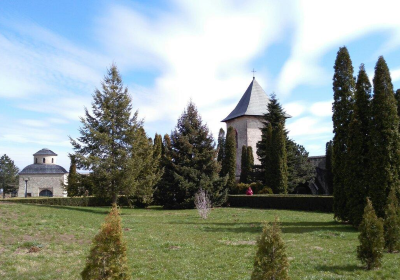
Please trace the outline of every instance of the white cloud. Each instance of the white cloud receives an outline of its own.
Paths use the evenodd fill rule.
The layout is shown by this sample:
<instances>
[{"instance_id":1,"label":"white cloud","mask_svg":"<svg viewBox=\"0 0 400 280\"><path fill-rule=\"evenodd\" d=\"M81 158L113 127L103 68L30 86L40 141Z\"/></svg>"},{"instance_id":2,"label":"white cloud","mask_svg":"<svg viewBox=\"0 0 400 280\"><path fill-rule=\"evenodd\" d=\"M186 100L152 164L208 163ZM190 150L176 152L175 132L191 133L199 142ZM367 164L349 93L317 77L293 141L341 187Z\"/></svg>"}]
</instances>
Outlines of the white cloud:
<instances>
[{"instance_id":1,"label":"white cloud","mask_svg":"<svg viewBox=\"0 0 400 280\"><path fill-rule=\"evenodd\" d=\"M321 134L326 133L330 133L332 130L331 123L327 122L315 117L303 117L298 119L297 119L287 125L287 129L289 130L289 136L292 137L307 135Z\"/></svg>"},{"instance_id":2,"label":"white cloud","mask_svg":"<svg viewBox=\"0 0 400 280\"><path fill-rule=\"evenodd\" d=\"M398 69L390 71L391 73L391 77L393 82L400 80L400 69Z\"/></svg>"},{"instance_id":3,"label":"white cloud","mask_svg":"<svg viewBox=\"0 0 400 280\"><path fill-rule=\"evenodd\" d=\"M44 121L35 120L29 119L21 119L23 120L19 120L19 123L23 125L34 127L44 127L48 126L48 123Z\"/></svg>"},{"instance_id":4,"label":"white cloud","mask_svg":"<svg viewBox=\"0 0 400 280\"><path fill-rule=\"evenodd\" d=\"M328 101L326 102L317 102L311 105L310 110L311 113L316 116L323 117L332 116L332 101Z\"/></svg>"},{"instance_id":5,"label":"white cloud","mask_svg":"<svg viewBox=\"0 0 400 280\"><path fill-rule=\"evenodd\" d=\"M293 103L284 104L283 107L287 114L291 115L293 118L296 117L300 116L306 109L306 107L304 104L304 102L291 102Z\"/></svg>"}]
</instances>

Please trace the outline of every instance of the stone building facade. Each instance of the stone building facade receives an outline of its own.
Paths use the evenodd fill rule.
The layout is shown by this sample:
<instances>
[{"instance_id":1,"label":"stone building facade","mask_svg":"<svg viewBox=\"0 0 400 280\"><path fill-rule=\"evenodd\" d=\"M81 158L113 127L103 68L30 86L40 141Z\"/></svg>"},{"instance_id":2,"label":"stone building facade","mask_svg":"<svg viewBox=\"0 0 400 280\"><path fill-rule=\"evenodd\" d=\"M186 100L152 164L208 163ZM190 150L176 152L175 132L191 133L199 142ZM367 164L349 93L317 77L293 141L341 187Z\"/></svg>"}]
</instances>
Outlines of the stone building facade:
<instances>
[{"instance_id":1,"label":"stone building facade","mask_svg":"<svg viewBox=\"0 0 400 280\"><path fill-rule=\"evenodd\" d=\"M24 168L19 174L19 184L18 197L25 197L25 190L28 197L44 196L65 197L67 194L63 186L67 184L67 178L68 172L62 167L56 164L57 156L54 152L45 148L32 155L34 156L34 163Z\"/></svg>"}]
</instances>

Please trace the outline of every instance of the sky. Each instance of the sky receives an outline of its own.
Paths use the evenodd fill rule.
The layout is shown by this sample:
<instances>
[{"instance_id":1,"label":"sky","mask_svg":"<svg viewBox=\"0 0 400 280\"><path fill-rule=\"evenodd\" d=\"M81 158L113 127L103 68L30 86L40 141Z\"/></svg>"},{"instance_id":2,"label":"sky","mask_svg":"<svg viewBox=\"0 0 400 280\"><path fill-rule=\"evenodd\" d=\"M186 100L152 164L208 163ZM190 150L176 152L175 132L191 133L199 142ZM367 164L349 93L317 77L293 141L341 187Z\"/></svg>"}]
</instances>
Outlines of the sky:
<instances>
[{"instance_id":1,"label":"sky","mask_svg":"<svg viewBox=\"0 0 400 280\"><path fill-rule=\"evenodd\" d=\"M197 105L200 114L216 138L221 127L227 128L221 121L232 111L251 82L254 68L256 79L268 95L275 93L286 112L292 116L286 123L290 138L305 147L311 156L325 154L325 143L332 139L332 82L334 61L339 47L347 46L357 75L360 64L364 63L370 79L373 78L375 62L382 54L388 63L395 89L400 88L400 19L398 12L400 5L397 1L317 1L309 0L287 1L250 0L244 1L232 0L228 1L210 0L195 1L179 0L166 1L40 0L0 0L0 154L8 154L20 169L33 162L33 153L47 147L58 154L58 163L68 170L69 164L68 154L73 152L69 139L79 137L80 117L84 116L84 107L90 108L94 90L100 87L103 78L112 63L116 64L132 98L132 106L144 120L144 126L149 137L172 132L187 103L191 100Z\"/></svg>"}]
</instances>

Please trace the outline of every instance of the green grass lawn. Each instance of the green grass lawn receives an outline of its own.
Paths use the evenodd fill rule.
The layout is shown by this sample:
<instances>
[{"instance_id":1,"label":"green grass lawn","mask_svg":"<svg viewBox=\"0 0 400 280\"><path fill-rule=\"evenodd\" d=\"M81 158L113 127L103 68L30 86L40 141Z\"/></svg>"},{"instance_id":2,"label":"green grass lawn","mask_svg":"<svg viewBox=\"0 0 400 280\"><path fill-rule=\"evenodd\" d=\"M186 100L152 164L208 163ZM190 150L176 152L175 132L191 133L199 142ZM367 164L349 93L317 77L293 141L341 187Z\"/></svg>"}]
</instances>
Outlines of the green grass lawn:
<instances>
[{"instance_id":1,"label":"green grass lawn","mask_svg":"<svg viewBox=\"0 0 400 280\"><path fill-rule=\"evenodd\" d=\"M196 210L183 210L169 211L158 208L148 209L122 209L123 232L128 245L128 258L134 279L250 279L256 247L255 242L261 231L261 222L272 221L276 214L280 219L290 263L290 275L292 279L400 279L399 254L385 254L382 269L374 271L365 271L356 258L356 248L358 244L357 233L351 226L336 223L330 214L295 211L223 208L213 209L208 220L199 219ZM94 236L98 231L109 208L94 208L26 205L0 202L0 279L79 279ZM28 252L33 245L40 247L40 252Z\"/></svg>"}]
</instances>

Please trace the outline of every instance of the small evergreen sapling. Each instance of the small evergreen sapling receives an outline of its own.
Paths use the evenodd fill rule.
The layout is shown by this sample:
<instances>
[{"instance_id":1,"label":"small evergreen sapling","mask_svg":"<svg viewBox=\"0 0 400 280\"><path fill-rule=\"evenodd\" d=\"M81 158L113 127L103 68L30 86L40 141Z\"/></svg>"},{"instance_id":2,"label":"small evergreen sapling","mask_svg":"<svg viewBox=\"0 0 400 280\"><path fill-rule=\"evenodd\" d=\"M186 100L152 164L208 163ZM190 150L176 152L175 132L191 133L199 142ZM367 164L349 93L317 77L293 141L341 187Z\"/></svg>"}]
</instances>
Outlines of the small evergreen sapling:
<instances>
[{"instance_id":1,"label":"small evergreen sapling","mask_svg":"<svg viewBox=\"0 0 400 280\"><path fill-rule=\"evenodd\" d=\"M377 216L370 200L367 197L367 204L364 210L363 220L362 221L359 228L360 233L359 236L360 245L357 248L357 256L360 261L364 264L366 264L368 270L375 268L379 268L381 265L381 260L383 255L384 243L384 236L383 223Z\"/></svg>"},{"instance_id":2,"label":"small evergreen sapling","mask_svg":"<svg viewBox=\"0 0 400 280\"><path fill-rule=\"evenodd\" d=\"M83 280L126 280L131 279L127 263L126 245L122 235L121 220L117 206L114 203L111 211L105 219L105 223L103 224L99 233L95 236L91 250L86 262L86 266L81 274Z\"/></svg>"},{"instance_id":3,"label":"small evergreen sapling","mask_svg":"<svg viewBox=\"0 0 400 280\"><path fill-rule=\"evenodd\" d=\"M272 225L267 223L264 225L262 233L257 243L258 247L258 251L257 251L254 264L254 268L251 276L251 280L280 279L282 280L289 279L288 272L289 265L287 256L285 252L285 246L281 237L281 231L278 218L276 216L275 221Z\"/></svg>"},{"instance_id":4,"label":"small evergreen sapling","mask_svg":"<svg viewBox=\"0 0 400 280\"><path fill-rule=\"evenodd\" d=\"M400 249L400 220L399 205L395 190L396 189L392 188L389 194L387 208L386 206L384 226L385 234L385 247L390 254Z\"/></svg>"}]
</instances>

